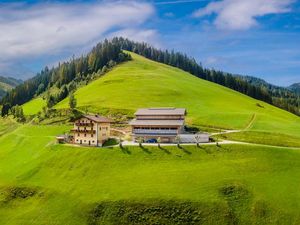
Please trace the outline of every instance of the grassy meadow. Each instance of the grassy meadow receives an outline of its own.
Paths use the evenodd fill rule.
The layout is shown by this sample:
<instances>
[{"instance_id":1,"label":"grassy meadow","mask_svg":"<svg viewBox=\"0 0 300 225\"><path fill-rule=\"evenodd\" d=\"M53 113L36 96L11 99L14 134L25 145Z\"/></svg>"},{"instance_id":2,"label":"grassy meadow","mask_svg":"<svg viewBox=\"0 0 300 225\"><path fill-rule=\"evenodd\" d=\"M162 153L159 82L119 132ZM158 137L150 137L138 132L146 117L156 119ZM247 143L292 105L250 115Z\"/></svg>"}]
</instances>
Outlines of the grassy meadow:
<instances>
[{"instance_id":1,"label":"grassy meadow","mask_svg":"<svg viewBox=\"0 0 300 225\"><path fill-rule=\"evenodd\" d=\"M165 147L159 148L155 146L149 147L99 148L77 147L55 144L55 136L68 130L69 126L50 126L24 125L0 137L0 224L138 224L277 224L298 224L300 220L300 192L300 151L295 149L232 145L195 147L197 146Z\"/></svg>"},{"instance_id":2,"label":"grassy meadow","mask_svg":"<svg viewBox=\"0 0 300 225\"><path fill-rule=\"evenodd\" d=\"M41 111L42 111L43 107L47 106L46 105L46 102L42 97L38 97L28 102L23 105L22 104L23 110L25 115L34 115Z\"/></svg>"}]
</instances>

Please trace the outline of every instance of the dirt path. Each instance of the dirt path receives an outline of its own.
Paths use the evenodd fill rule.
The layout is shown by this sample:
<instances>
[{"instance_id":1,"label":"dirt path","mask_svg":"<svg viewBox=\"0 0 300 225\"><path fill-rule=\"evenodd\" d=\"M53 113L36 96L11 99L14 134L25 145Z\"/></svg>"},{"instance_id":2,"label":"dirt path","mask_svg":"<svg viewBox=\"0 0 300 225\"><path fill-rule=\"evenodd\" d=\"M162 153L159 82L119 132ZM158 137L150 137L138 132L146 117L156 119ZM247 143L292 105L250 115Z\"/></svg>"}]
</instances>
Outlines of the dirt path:
<instances>
[{"instance_id":1,"label":"dirt path","mask_svg":"<svg viewBox=\"0 0 300 225\"><path fill-rule=\"evenodd\" d=\"M217 135L223 134L234 133L242 132L250 129L253 125L256 119L256 113L254 113L251 118L251 119L247 125L244 129L234 130L223 130L219 132L211 133L212 136Z\"/></svg>"},{"instance_id":2,"label":"dirt path","mask_svg":"<svg viewBox=\"0 0 300 225\"><path fill-rule=\"evenodd\" d=\"M246 130L250 130L248 129L252 128L253 125L256 119L256 113L254 113L251 118L250 122L249 123L246 127L247 128L242 129L245 131Z\"/></svg>"}]
</instances>

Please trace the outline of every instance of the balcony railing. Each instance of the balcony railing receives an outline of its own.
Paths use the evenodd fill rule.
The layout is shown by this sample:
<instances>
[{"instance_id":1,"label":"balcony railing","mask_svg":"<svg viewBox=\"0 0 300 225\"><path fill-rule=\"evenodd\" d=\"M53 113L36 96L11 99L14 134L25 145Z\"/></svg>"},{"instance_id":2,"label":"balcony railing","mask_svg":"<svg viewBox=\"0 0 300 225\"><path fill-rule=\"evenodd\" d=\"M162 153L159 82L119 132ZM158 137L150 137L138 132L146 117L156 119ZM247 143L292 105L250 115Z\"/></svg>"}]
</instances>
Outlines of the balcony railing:
<instances>
[{"instance_id":1,"label":"balcony railing","mask_svg":"<svg viewBox=\"0 0 300 225\"><path fill-rule=\"evenodd\" d=\"M159 129L133 129L133 133L138 134L172 134L176 135L177 134L177 130L171 129L165 129L163 130Z\"/></svg>"},{"instance_id":2,"label":"balcony railing","mask_svg":"<svg viewBox=\"0 0 300 225\"><path fill-rule=\"evenodd\" d=\"M94 130L87 130L77 129L73 129L70 131L78 133L83 133L94 134L97 132Z\"/></svg>"},{"instance_id":3,"label":"balcony railing","mask_svg":"<svg viewBox=\"0 0 300 225\"><path fill-rule=\"evenodd\" d=\"M94 124L92 123L78 123L80 122L74 124L77 126L82 126L93 127Z\"/></svg>"}]
</instances>

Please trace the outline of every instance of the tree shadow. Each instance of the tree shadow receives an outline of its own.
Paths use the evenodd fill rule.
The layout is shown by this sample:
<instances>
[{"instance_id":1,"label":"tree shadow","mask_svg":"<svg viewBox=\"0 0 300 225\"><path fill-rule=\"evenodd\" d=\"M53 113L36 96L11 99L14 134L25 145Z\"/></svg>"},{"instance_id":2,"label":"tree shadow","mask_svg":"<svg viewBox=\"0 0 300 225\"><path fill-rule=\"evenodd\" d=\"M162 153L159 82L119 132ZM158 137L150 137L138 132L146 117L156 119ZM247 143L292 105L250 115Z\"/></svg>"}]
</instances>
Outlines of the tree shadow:
<instances>
[{"instance_id":1,"label":"tree shadow","mask_svg":"<svg viewBox=\"0 0 300 225\"><path fill-rule=\"evenodd\" d=\"M180 145L177 147L180 149L185 153L190 155L193 153L189 151L182 146Z\"/></svg>"},{"instance_id":2,"label":"tree shadow","mask_svg":"<svg viewBox=\"0 0 300 225\"><path fill-rule=\"evenodd\" d=\"M167 150L167 149L160 146L158 148L167 154L171 154L171 152Z\"/></svg>"},{"instance_id":3,"label":"tree shadow","mask_svg":"<svg viewBox=\"0 0 300 225\"><path fill-rule=\"evenodd\" d=\"M144 152L148 154L152 154L152 152L148 150L148 149L143 146L140 146L140 147Z\"/></svg>"},{"instance_id":4,"label":"tree shadow","mask_svg":"<svg viewBox=\"0 0 300 225\"><path fill-rule=\"evenodd\" d=\"M131 154L131 150L130 152L127 147L121 146L120 147L121 151L125 154L126 154L130 155Z\"/></svg>"},{"instance_id":5,"label":"tree shadow","mask_svg":"<svg viewBox=\"0 0 300 225\"><path fill-rule=\"evenodd\" d=\"M204 147L199 144L200 145L196 145L197 148L204 149Z\"/></svg>"}]
</instances>

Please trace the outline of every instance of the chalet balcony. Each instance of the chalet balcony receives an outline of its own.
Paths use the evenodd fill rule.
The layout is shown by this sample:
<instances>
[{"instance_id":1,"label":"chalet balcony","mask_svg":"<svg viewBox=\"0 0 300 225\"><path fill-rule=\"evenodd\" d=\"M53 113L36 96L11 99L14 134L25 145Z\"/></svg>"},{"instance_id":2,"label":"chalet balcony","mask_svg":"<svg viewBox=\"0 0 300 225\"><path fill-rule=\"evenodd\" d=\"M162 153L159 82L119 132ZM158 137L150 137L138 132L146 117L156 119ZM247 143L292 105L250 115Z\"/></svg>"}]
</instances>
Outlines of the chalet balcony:
<instances>
[{"instance_id":1,"label":"chalet balcony","mask_svg":"<svg viewBox=\"0 0 300 225\"><path fill-rule=\"evenodd\" d=\"M162 135L177 135L177 130L175 129L133 129L133 133L136 134L142 134L157 135L161 134Z\"/></svg>"},{"instance_id":2,"label":"chalet balcony","mask_svg":"<svg viewBox=\"0 0 300 225\"><path fill-rule=\"evenodd\" d=\"M73 129L70 131L77 133L85 133L90 134L94 134L97 132L94 130L87 130L77 129Z\"/></svg>"},{"instance_id":3,"label":"chalet balcony","mask_svg":"<svg viewBox=\"0 0 300 225\"><path fill-rule=\"evenodd\" d=\"M92 123L78 123L80 122L74 124L77 126L80 126L93 127L94 124Z\"/></svg>"}]
</instances>

